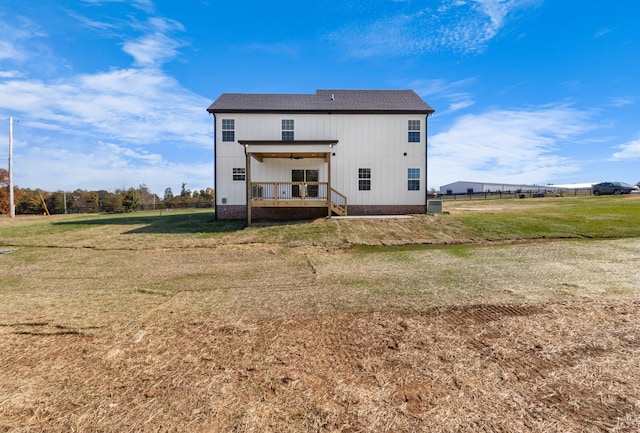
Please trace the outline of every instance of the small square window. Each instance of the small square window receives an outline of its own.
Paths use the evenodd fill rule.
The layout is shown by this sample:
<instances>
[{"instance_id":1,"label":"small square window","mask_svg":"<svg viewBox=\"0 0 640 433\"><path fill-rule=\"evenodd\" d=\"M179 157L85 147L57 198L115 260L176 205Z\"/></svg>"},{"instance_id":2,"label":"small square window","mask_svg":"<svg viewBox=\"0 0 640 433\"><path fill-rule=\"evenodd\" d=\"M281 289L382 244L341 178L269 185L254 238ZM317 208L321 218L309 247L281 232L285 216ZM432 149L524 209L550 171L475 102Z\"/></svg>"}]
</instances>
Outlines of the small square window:
<instances>
[{"instance_id":1,"label":"small square window","mask_svg":"<svg viewBox=\"0 0 640 433\"><path fill-rule=\"evenodd\" d=\"M358 168L358 189L361 191L367 191L371 190L371 168Z\"/></svg>"},{"instance_id":2,"label":"small square window","mask_svg":"<svg viewBox=\"0 0 640 433\"><path fill-rule=\"evenodd\" d=\"M232 172L233 177L233 181L245 181L246 177L245 170L245 168L233 168L233 174Z\"/></svg>"}]
</instances>

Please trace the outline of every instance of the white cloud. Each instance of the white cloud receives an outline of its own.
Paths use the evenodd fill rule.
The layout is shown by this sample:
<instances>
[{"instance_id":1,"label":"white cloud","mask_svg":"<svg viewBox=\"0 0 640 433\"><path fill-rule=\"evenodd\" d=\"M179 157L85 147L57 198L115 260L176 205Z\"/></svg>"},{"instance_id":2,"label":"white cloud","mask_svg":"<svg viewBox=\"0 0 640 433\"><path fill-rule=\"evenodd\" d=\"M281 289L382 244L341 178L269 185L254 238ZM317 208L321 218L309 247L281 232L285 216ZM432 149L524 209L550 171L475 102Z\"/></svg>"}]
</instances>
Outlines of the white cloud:
<instances>
[{"instance_id":1,"label":"white cloud","mask_svg":"<svg viewBox=\"0 0 640 433\"><path fill-rule=\"evenodd\" d=\"M115 24L91 19L85 16L70 11L68 14L80 22L83 26L94 29L102 31L117 31L117 27Z\"/></svg>"},{"instance_id":2,"label":"white cloud","mask_svg":"<svg viewBox=\"0 0 640 433\"><path fill-rule=\"evenodd\" d=\"M95 190L108 190L125 189L143 184L147 185L150 191L161 196L166 188L170 187L175 191L180 188L182 182L187 182L189 189L205 189L213 185L212 160L204 154L200 163L192 163L186 164L164 160L161 155L110 143L99 143L95 146L75 146L71 149L57 147L53 143L45 141L38 146L22 144L16 153L14 164L16 185L20 187L27 186L43 188L49 190L59 190L72 191L76 189Z\"/></svg>"},{"instance_id":3,"label":"white cloud","mask_svg":"<svg viewBox=\"0 0 640 433\"><path fill-rule=\"evenodd\" d=\"M409 88L413 89L419 94L429 101L431 98L442 99L448 104L448 108L443 111L437 111L438 116L446 115L469 107L476 104L472 94L465 90L476 82L475 77L465 79L451 82L443 79L421 80L414 81L409 84Z\"/></svg>"},{"instance_id":4,"label":"white cloud","mask_svg":"<svg viewBox=\"0 0 640 433\"><path fill-rule=\"evenodd\" d=\"M0 41L0 60L5 60L9 59L12 60L16 60L20 59L24 57L23 53L12 43L8 41Z\"/></svg>"},{"instance_id":5,"label":"white cloud","mask_svg":"<svg viewBox=\"0 0 640 433\"><path fill-rule=\"evenodd\" d=\"M544 183L560 174L564 175L578 170L576 163L556 153L561 144L576 140L583 134L595 128L589 120L590 115L565 106L544 106L536 109L510 110L496 110L477 115L468 115L458 118L450 129L435 135L430 139L429 160L429 186L437 186L460 180L479 181L496 181L510 183Z\"/></svg>"},{"instance_id":6,"label":"white cloud","mask_svg":"<svg viewBox=\"0 0 640 433\"><path fill-rule=\"evenodd\" d=\"M183 88L174 80L155 69L122 69L97 74L76 76L64 82L46 82L34 80L12 80L4 83L0 81L0 109L23 114L25 118L49 125L49 129L57 129L67 134L80 135L90 134L98 138L126 141L143 145L173 140L207 148L210 144L205 132L209 129L205 108L209 102L206 98L194 94Z\"/></svg>"},{"instance_id":7,"label":"white cloud","mask_svg":"<svg viewBox=\"0 0 640 433\"><path fill-rule=\"evenodd\" d=\"M640 159L640 138L621 145L617 147L621 150L616 152L612 155L611 160L617 161L622 160L627 160Z\"/></svg>"},{"instance_id":8,"label":"white cloud","mask_svg":"<svg viewBox=\"0 0 640 433\"><path fill-rule=\"evenodd\" d=\"M20 67L0 72L0 114L9 113L18 120L15 130L16 146L15 154L16 182L19 186L49 189L100 189L129 187L145 183L154 192L161 194L167 186L179 187L181 182L187 182L192 190L212 186L213 157L212 152L212 123L205 110L211 101L188 90L158 67L179 55L178 49L186 45L171 37L171 33L185 30L181 23L170 19L153 17L141 22L128 15L128 23L119 18L110 23L87 20L75 16L86 26L109 38L126 38L132 28L140 36L122 41L123 50L134 57L133 65L98 72L37 79L19 73ZM36 41L30 31L44 35L33 22L22 20L22 27L11 27L11 37L5 39L31 54L36 43L39 50L49 50L43 41ZM133 6L150 11L152 3L138 0ZM13 55L9 62L30 62L35 59ZM186 165L178 160L192 160L195 155L201 162ZM50 57L36 59L44 68ZM189 157L180 157L180 149L189 152ZM84 1L98 7L103 1Z\"/></svg>"},{"instance_id":9,"label":"white cloud","mask_svg":"<svg viewBox=\"0 0 640 433\"><path fill-rule=\"evenodd\" d=\"M144 66L158 66L176 57L178 50L182 45L178 42L161 33L154 33L145 35L135 40L129 41L124 44L123 49L126 53L132 56L135 60L136 64Z\"/></svg>"},{"instance_id":10,"label":"white cloud","mask_svg":"<svg viewBox=\"0 0 640 433\"><path fill-rule=\"evenodd\" d=\"M23 76L22 72L13 70L7 70L3 71L0 71L0 79L5 78L18 78Z\"/></svg>"},{"instance_id":11,"label":"white cloud","mask_svg":"<svg viewBox=\"0 0 640 433\"><path fill-rule=\"evenodd\" d=\"M131 18L130 26L142 32L142 36L125 42L123 49L135 58L135 67L71 76L54 80L37 80L22 76L14 70L0 72L0 108L16 115L20 113L34 125L49 131L56 130L69 135L90 135L98 139L120 140L132 143L145 144L174 140L203 147L211 145L203 132L208 130L205 108L210 101L189 91L157 67L175 57L183 44L169 37L167 33L184 30L182 24L174 20L156 17L151 17L142 23ZM0 25L10 35L9 39L18 41L29 40L31 32L42 33L37 24L23 18L21 27L11 27L0 21ZM149 2L139 1L135 3L139 7L150 6ZM95 29L103 30L106 26L92 25ZM103 1L89 1L100 5Z\"/></svg>"},{"instance_id":12,"label":"white cloud","mask_svg":"<svg viewBox=\"0 0 640 433\"><path fill-rule=\"evenodd\" d=\"M134 160L152 164L165 164L163 157L159 154L155 154L141 148L135 149L124 147L120 145L112 143L100 144L100 147L107 154L113 157L123 156L130 160Z\"/></svg>"},{"instance_id":13,"label":"white cloud","mask_svg":"<svg viewBox=\"0 0 640 433\"><path fill-rule=\"evenodd\" d=\"M135 8L146 12L151 13L154 11L154 4L152 0L82 0L82 2L87 4L99 6L108 3L125 3L129 4Z\"/></svg>"},{"instance_id":14,"label":"white cloud","mask_svg":"<svg viewBox=\"0 0 640 433\"><path fill-rule=\"evenodd\" d=\"M539 3L539 0L439 0L419 9L408 9L412 3L404 2L396 2L396 12L369 22L353 23L330 34L328 38L345 47L351 55L358 57L368 57L376 55L407 56L442 50L450 50L460 52L476 52L484 50L488 42L493 39L504 26L508 16L513 11L529 5Z\"/></svg>"},{"instance_id":15,"label":"white cloud","mask_svg":"<svg viewBox=\"0 0 640 433\"><path fill-rule=\"evenodd\" d=\"M2 40L0 40L0 61L6 61L21 62L27 59L41 54L41 48L33 43L33 39L46 37L46 35L35 22L21 16L16 16L12 22L0 19L0 33Z\"/></svg>"},{"instance_id":16,"label":"white cloud","mask_svg":"<svg viewBox=\"0 0 640 433\"><path fill-rule=\"evenodd\" d=\"M411 88L415 89L419 94L427 96L434 95L447 95L460 94L461 90L474 84L477 80L474 76L466 79L455 81L448 81L444 79L418 80L411 83Z\"/></svg>"},{"instance_id":17,"label":"white cloud","mask_svg":"<svg viewBox=\"0 0 640 433\"><path fill-rule=\"evenodd\" d=\"M170 36L176 32L185 32L185 27L179 22L170 18L151 16L145 21L140 21L131 16L126 20L119 18L104 18L100 21L72 12L68 13L85 27L98 31L105 37L113 39L122 39L124 34L130 34L132 29L137 36L126 38L122 43L123 51L133 57L135 65L143 67L158 67L178 56L179 49L187 45L185 41ZM106 1L103 0L89 1L93 4L100 5ZM118 0L106 0L108 1L121 2ZM132 6L136 6L135 2Z\"/></svg>"},{"instance_id":18,"label":"white cloud","mask_svg":"<svg viewBox=\"0 0 640 433\"><path fill-rule=\"evenodd\" d=\"M493 38L498 31L502 28L506 17L510 11L530 2L525 0L474 0L476 4L476 8L490 19L490 24L484 26L487 38Z\"/></svg>"},{"instance_id":19,"label":"white cloud","mask_svg":"<svg viewBox=\"0 0 640 433\"><path fill-rule=\"evenodd\" d=\"M452 113L469 107L475 104L475 101L468 99L469 100L464 100L452 103L449 106L445 113Z\"/></svg>"},{"instance_id":20,"label":"white cloud","mask_svg":"<svg viewBox=\"0 0 640 433\"><path fill-rule=\"evenodd\" d=\"M610 101L609 106L618 107L622 107L635 104L638 98L634 97L630 97L629 96L625 97L615 97L611 98L611 103Z\"/></svg>"},{"instance_id":21,"label":"white cloud","mask_svg":"<svg viewBox=\"0 0 640 433\"><path fill-rule=\"evenodd\" d=\"M144 34L136 39L127 41L123 47L124 51L134 57L136 64L146 66L159 66L164 63L175 58L178 53L178 49L186 45L185 43L170 37L169 34L175 31L183 32L185 30L183 25L174 20L164 18L152 17L146 24L138 25Z\"/></svg>"},{"instance_id":22,"label":"white cloud","mask_svg":"<svg viewBox=\"0 0 640 433\"><path fill-rule=\"evenodd\" d=\"M604 36L617 30L617 28L606 28L599 31L594 35L594 39L598 39Z\"/></svg>"}]
</instances>

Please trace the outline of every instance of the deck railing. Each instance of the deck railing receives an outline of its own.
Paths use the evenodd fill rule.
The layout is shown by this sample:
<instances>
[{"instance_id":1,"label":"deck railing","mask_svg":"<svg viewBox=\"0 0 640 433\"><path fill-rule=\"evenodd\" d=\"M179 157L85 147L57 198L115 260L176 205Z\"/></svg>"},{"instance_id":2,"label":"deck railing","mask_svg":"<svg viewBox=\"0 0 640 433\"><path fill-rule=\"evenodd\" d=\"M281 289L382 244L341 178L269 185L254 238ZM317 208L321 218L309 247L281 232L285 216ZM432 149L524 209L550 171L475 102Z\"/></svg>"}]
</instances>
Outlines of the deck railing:
<instances>
[{"instance_id":1,"label":"deck railing","mask_svg":"<svg viewBox=\"0 0 640 433\"><path fill-rule=\"evenodd\" d=\"M330 203L332 211L339 215L346 216L347 214L347 197L339 192L331 188L331 199Z\"/></svg>"},{"instance_id":2,"label":"deck railing","mask_svg":"<svg viewBox=\"0 0 640 433\"><path fill-rule=\"evenodd\" d=\"M303 201L308 200L323 201L327 201L327 192L328 182L252 182L251 195L251 200L272 200L277 201L281 200L286 201L298 200Z\"/></svg>"},{"instance_id":3,"label":"deck railing","mask_svg":"<svg viewBox=\"0 0 640 433\"><path fill-rule=\"evenodd\" d=\"M331 210L340 215L346 215L347 209L347 197L332 188L330 194L328 194L328 182L251 182L251 193L250 198L253 206L271 206L275 207L280 206L284 207L289 206L293 207L300 206L331 207Z\"/></svg>"}]
</instances>

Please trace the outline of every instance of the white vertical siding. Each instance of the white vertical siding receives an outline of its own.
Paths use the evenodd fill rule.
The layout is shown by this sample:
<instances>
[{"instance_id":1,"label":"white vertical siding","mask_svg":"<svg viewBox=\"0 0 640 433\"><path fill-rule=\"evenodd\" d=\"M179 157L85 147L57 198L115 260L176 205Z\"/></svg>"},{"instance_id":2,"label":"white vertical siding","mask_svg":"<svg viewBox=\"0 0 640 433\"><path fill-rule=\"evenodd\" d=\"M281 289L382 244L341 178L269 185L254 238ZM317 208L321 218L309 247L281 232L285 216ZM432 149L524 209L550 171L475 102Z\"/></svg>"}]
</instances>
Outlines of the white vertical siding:
<instances>
[{"instance_id":1,"label":"white vertical siding","mask_svg":"<svg viewBox=\"0 0 640 433\"><path fill-rule=\"evenodd\" d=\"M217 185L216 198L227 198L227 204L245 204L244 182L232 182L232 167L245 167L244 149L237 140L281 140L281 119L293 119L295 123L295 140L338 140L337 147L326 150L336 154L332 158L332 187L348 197L349 205L424 205L426 184L425 115L315 114L220 114L216 115L217 163ZM291 169L319 169L321 181L327 181L327 164L321 159L290 160L286 159L265 159L263 163L252 160L252 180L257 181L290 181ZM222 142L221 119L235 119L235 143ZM371 168L371 191L358 191L358 168ZM420 191L408 191L407 179L407 168L420 168ZM420 120L420 143L408 143L408 120ZM290 147L283 145L283 150L289 151Z\"/></svg>"},{"instance_id":2,"label":"white vertical siding","mask_svg":"<svg viewBox=\"0 0 640 433\"><path fill-rule=\"evenodd\" d=\"M217 204L223 204L221 200L225 199L227 205L242 205L246 204L246 185L244 181L233 181L233 168L246 168L244 151L243 147L237 143L239 127L241 123L237 115L221 115L216 115L216 123L215 127L216 135L216 153L215 157L216 169L216 200ZM222 119L235 119L235 141L231 142L222 142Z\"/></svg>"}]
</instances>

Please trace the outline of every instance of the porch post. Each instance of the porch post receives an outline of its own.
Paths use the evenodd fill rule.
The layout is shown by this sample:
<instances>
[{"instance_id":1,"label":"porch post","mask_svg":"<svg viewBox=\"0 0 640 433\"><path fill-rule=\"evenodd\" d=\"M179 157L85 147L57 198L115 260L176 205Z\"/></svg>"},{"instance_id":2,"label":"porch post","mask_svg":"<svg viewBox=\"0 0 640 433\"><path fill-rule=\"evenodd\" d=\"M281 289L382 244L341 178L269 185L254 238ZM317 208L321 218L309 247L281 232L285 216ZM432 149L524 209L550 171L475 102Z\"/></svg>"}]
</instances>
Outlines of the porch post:
<instances>
[{"instance_id":1,"label":"porch post","mask_svg":"<svg viewBox=\"0 0 640 433\"><path fill-rule=\"evenodd\" d=\"M251 153L246 152L246 148L245 147L246 161L246 198L247 220L247 225L251 225L252 220L251 209Z\"/></svg>"},{"instance_id":2,"label":"porch post","mask_svg":"<svg viewBox=\"0 0 640 433\"><path fill-rule=\"evenodd\" d=\"M332 206L331 187L332 189L331 176L331 163L332 155L330 151L327 155L328 168L327 187L327 195L328 215L329 219L332 215L332 211L331 210Z\"/></svg>"}]
</instances>

